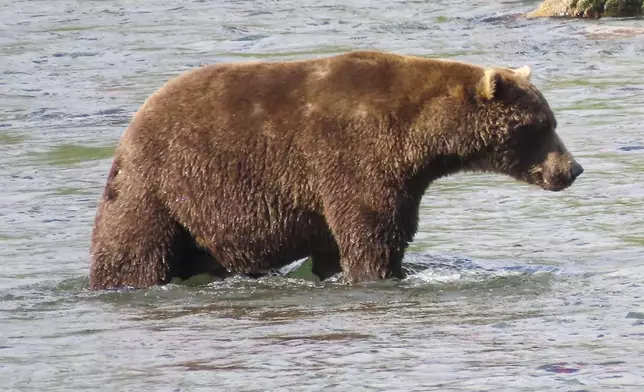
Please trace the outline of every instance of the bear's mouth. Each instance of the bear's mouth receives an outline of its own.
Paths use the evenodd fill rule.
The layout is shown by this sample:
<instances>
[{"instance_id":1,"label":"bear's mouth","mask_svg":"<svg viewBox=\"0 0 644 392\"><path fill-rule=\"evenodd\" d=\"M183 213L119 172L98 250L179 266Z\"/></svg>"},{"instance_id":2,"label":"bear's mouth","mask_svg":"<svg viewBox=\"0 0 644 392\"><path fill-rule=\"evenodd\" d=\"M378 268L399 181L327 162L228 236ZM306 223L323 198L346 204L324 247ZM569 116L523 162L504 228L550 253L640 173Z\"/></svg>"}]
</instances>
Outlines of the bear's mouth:
<instances>
[{"instance_id":1,"label":"bear's mouth","mask_svg":"<svg viewBox=\"0 0 644 392\"><path fill-rule=\"evenodd\" d=\"M539 185L545 190L558 192L563 190L567 188L572 184L558 181L554 182L551 182L546 179L543 179L541 184Z\"/></svg>"},{"instance_id":2,"label":"bear's mouth","mask_svg":"<svg viewBox=\"0 0 644 392\"><path fill-rule=\"evenodd\" d=\"M571 186L574 181L569 178L564 178L565 176L554 175L550 176L545 175L541 167L536 166L530 170L529 179L527 182L538 186L545 190L552 191L556 192L561 191Z\"/></svg>"}]
</instances>

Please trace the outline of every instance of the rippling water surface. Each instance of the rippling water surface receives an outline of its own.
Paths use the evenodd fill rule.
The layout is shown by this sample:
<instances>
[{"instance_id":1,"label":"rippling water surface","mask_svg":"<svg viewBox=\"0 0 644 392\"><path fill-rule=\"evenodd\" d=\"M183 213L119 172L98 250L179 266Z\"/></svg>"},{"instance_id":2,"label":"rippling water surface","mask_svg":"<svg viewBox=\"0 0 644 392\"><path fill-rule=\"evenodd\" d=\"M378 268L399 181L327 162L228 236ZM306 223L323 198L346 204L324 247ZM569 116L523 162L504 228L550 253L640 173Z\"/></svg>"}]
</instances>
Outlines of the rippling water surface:
<instances>
[{"instance_id":1,"label":"rippling water surface","mask_svg":"<svg viewBox=\"0 0 644 392\"><path fill-rule=\"evenodd\" d=\"M0 3L0 364L0 385L10 391L198 391L202 390L279 391L427 391L639 391L644 383L644 71L644 21L629 19L586 21L516 19L513 15L536 7L537 1L368 1L364 0L196 1L6 1ZM404 262L413 273L403 281L350 286L283 277L254 280L237 278L206 285L172 285L136 291L87 291L88 250L91 225L116 142L141 102L171 76L205 63L236 60L306 58L366 47L489 65L532 66L534 83L546 94L558 117L559 133L587 172L566 192L550 193L498 176L463 174L436 182L423 199L420 230Z\"/></svg>"}]
</instances>

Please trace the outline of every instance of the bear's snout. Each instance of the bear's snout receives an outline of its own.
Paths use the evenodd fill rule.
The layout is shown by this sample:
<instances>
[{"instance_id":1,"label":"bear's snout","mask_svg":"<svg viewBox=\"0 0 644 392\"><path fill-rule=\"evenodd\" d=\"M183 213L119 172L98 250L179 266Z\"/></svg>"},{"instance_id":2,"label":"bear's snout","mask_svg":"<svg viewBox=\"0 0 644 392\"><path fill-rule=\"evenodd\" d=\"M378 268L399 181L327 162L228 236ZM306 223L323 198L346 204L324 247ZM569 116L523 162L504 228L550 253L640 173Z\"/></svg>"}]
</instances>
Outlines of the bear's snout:
<instances>
[{"instance_id":1,"label":"bear's snout","mask_svg":"<svg viewBox=\"0 0 644 392\"><path fill-rule=\"evenodd\" d=\"M583 167L576 161L573 160L571 164L570 174L571 178L572 182L573 181L583 173L584 171Z\"/></svg>"},{"instance_id":2,"label":"bear's snout","mask_svg":"<svg viewBox=\"0 0 644 392\"><path fill-rule=\"evenodd\" d=\"M560 191L565 189L572 185L576 178L580 176L584 171L583 167L575 160L571 158L569 154L562 155L556 154L551 154L541 170L542 176L542 180L540 184L545 190L556 191Z\"/></svg>"}]
</instances>

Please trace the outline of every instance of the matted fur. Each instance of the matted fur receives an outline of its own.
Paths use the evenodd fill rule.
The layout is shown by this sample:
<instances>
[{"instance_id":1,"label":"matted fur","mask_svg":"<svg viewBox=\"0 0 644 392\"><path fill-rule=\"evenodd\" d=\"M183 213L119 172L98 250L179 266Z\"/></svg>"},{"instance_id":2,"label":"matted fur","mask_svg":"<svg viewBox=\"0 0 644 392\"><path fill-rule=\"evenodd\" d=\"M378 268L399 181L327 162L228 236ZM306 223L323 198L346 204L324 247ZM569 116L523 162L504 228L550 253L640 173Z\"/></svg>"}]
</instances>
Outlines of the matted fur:
<instances>
[{"instance_id":1,"label":"matted fur","mask_svg":"<svg viewBox=\"0 0 644 392\"><path fill-rule=\"evenodd\" d=\"M570 185L581 171L555 133L556 121L547 101L529 81L530 69L484 68L470 64L369 51L361 51L305 61L236 63L205 66L176 77L148 98L137 113L120 141L98 210L92 235L90 285L94 289L122 286L146 287L167 282L174 276L186 277L205 271L218 276L259 273L311 255L314 272L324 279L342 270L348 283L403 276L401 263L405 250L417 231L419 201L432 180L463 170L483 170L503 173L550 190L560 190Z\"/></svg>"}]
</instances>

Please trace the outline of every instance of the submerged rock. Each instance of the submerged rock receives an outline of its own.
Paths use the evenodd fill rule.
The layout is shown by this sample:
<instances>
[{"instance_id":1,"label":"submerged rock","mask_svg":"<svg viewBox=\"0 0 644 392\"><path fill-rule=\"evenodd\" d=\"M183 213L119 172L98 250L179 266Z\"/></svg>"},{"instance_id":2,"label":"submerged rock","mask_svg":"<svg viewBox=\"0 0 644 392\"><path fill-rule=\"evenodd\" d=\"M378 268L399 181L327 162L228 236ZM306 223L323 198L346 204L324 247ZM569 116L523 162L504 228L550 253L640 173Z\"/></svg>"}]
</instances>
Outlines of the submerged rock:
<instances>
[{"instance_id":1,"label":"submerged rock","mask_svg":"<svg viewBox=\"0 0 644 392\"><path fill-rule=\"evenodd\" d=\"M642 0L544 0L535 10L526 14L528 18L549 17L595 18L608 17L629 17L642 15L644 6Z\"/></svg>"}]
</instances>

